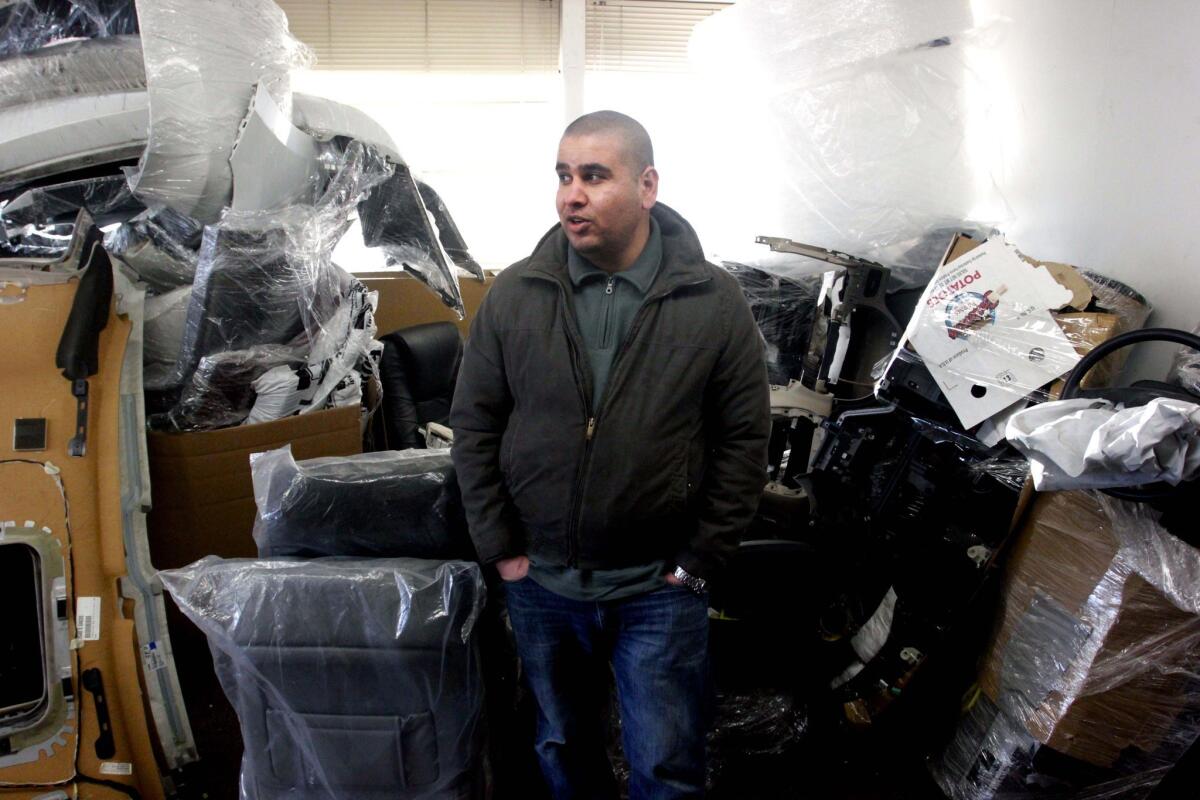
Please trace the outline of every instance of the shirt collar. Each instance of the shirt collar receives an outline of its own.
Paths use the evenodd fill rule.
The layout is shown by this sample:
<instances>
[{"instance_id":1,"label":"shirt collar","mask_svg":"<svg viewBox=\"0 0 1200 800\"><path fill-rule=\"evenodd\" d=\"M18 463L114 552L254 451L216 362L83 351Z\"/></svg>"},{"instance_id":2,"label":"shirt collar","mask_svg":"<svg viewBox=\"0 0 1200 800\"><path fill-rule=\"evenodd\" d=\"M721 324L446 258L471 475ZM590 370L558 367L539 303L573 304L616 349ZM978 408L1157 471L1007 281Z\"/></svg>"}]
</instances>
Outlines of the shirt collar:
<instances>
[{"instance_id":1,"label":"shirt collar","mask_svg":"<svg viewBox=\"0 0 1200 800\"><path fill-rule=\"evenodd\" d=\"M626 280L635 286L643 296L647 293L655 278L662 260L662 241L658 222L651 216L650 221L650 235L642 252L630 267L614 274L618 278ZM568 244L567 250L568 272L573 285L577 288L586 280L596 278L607 278L608 274L595 266Z\"/></svg>"}]
</instances>

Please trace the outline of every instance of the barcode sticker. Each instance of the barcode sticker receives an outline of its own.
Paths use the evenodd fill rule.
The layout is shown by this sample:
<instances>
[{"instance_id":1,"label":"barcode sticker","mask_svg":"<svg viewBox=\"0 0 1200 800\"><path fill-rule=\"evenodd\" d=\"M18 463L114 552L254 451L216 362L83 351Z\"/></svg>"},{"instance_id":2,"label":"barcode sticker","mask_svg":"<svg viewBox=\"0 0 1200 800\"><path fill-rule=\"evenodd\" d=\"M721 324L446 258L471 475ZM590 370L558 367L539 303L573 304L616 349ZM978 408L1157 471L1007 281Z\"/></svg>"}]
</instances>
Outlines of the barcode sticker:
<instances>
[{"instance_id":1,"label":"barcode sticker","mask_svg":"<svg viewBox=\"0 0 1200 800\"><path fill-rule=\"evenodd\" d=\"M77 638L82 641L94 641L100 639L100 597L86 597L82 596L77 598L76 623Z\"/></svg>"},{"instance_id":2,"label":"barcode sticker","mask_svg":"<svg viewBox=\"0 0 1200 800\"><path fill-rule=\"evenodd\" d=\"M161 670L166 666L166 659L161 650L159 649L156 641L152 641L142 647L142 654L145 671L150 672Z\"/></svg>"},{"instance_id":3,"label":"barcode sticker","mask_svg":"<svg viewBox=\"0 0 1200 800\"><path fill-rule=\"evenodd\" d=\"M128 776L133 774L133 765L128 762L101 762L99 769L100 773L105 775L122 776Z\"/></svg>"}]
</instances>

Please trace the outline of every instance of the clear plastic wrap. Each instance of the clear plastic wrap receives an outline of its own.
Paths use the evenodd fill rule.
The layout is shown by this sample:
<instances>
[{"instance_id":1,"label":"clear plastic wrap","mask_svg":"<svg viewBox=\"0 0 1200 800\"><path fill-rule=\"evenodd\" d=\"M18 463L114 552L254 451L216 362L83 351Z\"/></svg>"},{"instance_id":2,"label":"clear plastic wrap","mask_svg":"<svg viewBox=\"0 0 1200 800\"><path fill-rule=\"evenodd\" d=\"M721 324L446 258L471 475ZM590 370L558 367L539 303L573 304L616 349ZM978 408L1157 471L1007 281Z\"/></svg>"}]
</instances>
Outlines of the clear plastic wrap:
<instances>
[{"instance_id":1,"label":"clear plastic wrap","mask_svg":"<svg viewBox=\"0 0 1200 800\"><path fill-rule=\"evenodd\" d=\"M167 208L144 212L106 234L105 241L106 250L136 273L152 294L164 294L191 284L195 277L198 259L197 251L204 227L194 220Z\"/></svg>"},{"instance_id":2,"label":"clear plastic wrap","mask_svg":"<svg viewBox=\"0 0 1200 800\"><path fill-rule=\"evenodd\" d=\"M351 213L361 197L390 174L390 167L376 151L353 141L337 159L333 175L321 199L314 206L296 205L272 212L227 212L219 223L205 227L181 359L181 380L207 355L265 345L299 344L299 338L313 344L360 284L330 260L333 248L349 227Z\"/></svg>"},{"instance_id":3,"label":"clear plastic wrap","mask_svg":"<svg viewBox=\"0 0 1200 800\"><path fill-rule=\"evenodd\" d=\"M800 380L809 338L816 314L821 285L820 276L791 279L760 269L725 261L722 266L734 276L742 290L767 345L766 358L770 384L786 387L791 380Z\"/></svg>"},{"instance_id":4,"label":"clear plastic wrap","mask_svg":"<svg viewBox=\"0 0 1200 800\"><path fill-rule=\"evenodd\" d=\"M110 37L138 33L138 19L134 0L67 0L63 2L47 2L43 0L10 0L0 7L0 60L72 39Z\"/></svg>"},{"instance_id":5,"label":"clear plastic wrap","mask_svg":"<svg viewBox=\"0 0 1200 800\"><path fill-rule=\"evenodd\" d=\"M19 233L22 228L61 223L73 223L80 208L86 208L96 225L103 227L118 221L122 221L143 211L144 207L134 199L122 177L115 175L37 187L19 195L0 207L0 218L9 237Z\"/></svg>"},{"instance_id":6,"label":"clear plastic wrap","mask_svg":"<svg viewBox=\"0 0 1200 800\"><path fill-rule=\"evenodd\" d=\"M183 286L165 294L146 297L144 323L143 384L147 391L159 391L171 388L181 347L192 287Z\"/></svg>"},{"instance_id":7,"label":"clear plastic wrap","mask_svg":"<svg viewBox=\"0 0 1200 800\"><path fill-rule=\"evenodd\" d=\"M702 230L716 228L724 238L704 241L724 256L769 269L771 263L796 263L795 257L768 257L752 251L755 234L779 235L868 258L888 265L937 266L904 260L905 253L925 250L938 231L949 231L969 219L980 219L982 231L1008 215L1007 207L987 172L979 147L967 147L981 111L977 99L992 92L972 63L978 49L989 49L1003 23L979 24L968 3L952 0L913 3L900 0L744 0L698 24L690 45L691 61L706 76L706 99L733 121L729 130L742 142L740 166L760 176L752 192L740 191L738 209L719 208L723 225L696 224Z\"/></svg>"},{"instance_id":8,"label":"clear plastic wrap","mask_svg":"<svg viewBox=\"0 0 1200 800\"><path fill-rule=\"evenodd\" d=\"M216 221L231 199L233 175L229 159L257 85L262 85L279 106L285 118L290 118L289 69L311 64L312 53L289 33L284 11L269 0L216 0L200 3L189 0L143 0L138 5L150 108L149 142L137 168L128 176L135 193L149 204L163 204L208 224Z\"/></svg>"},{"instance_id":9,"label":"clear plastic wrap","mask_svg":"<svg viewBox=\"0 0 1200 800\"><path fill-rule=\"evenodd\" d=\"M370 193L358 206L363 242L367 248L380 248L384 254L386 267L400 267L423 282L462 319L465 315L465 308L453 261L441 243L447 236L453 241L449 228L441 237L409 168L399 163L390 177Z\"/></svg>"},{"instance_id":10,"label":"clear plastic wrap","mask_svg":"<svg viewBox=\"0 0 1200 800\"><path fill-rule=\"evenodd\" d=\"M140 38L134 36L119 36L114 38L70 42L0 61L0 110L62 97L143 91L146 85Z\"/></svg>"},{"instance_id":11,"label":"clear plastic wrap","mask_svg":"<svg viewBox=\"0 0 1200 800\"><path fill-rule=\"evenodd\" d=\"M474 559L474 550L466 528L448 451L384 451L353 456L294 461L289 446L251 456L251 470L258 513L253 531L260 557L296 556L307 557L333 556Z\"/></svg>"},{"instance_id":12,"label":"clear plastic wrap","mask_svg":"<svg viewBox=\"0 0 1200 800\"><path fill-rule=\"evenodd\" d=\"M400 797L412 800L475 797L481 772L484 693L475 636L486 593L477 564L406 559L227 560L210 556L185 568L159 573L177 605L207 635L219 681L239 717L244 748L240 786L241 800L289 797L305 800L381 800Z\"/></svg>"},{"instance_id":13,"label":"clear plastic wrap","mask_svg":"<svg viewBox=\"0 0 1200 800\"><path fill-rule=\"evenodd\" d=\"M151 417L149 421L151 427L159 430L192 431L208 430L239 425L246 420L256 401L254 382L269 370L282 366L297 370L305 369L306 363L302 354L292 347L280 345L265 345L246 349L221 352L202 358L187 380L183 383L178 401L165 412ZM176 378L172 375L171 386Z\"/></svg>"},{"instance_id":14,"label":"clear plastic wrap","mask_svg":"<svg viewBox=\"0 0 1200 800\"><path fill-rule=\"evenodd\" d=\"M1179 350L1174 358L1168 377L1168 382L1181 387L1200 398L1200 353L1194 349L1184 347ZM1200 325L1193 330L1196 335L1200 335Z\"/></svg>"},{"instance_id":15,"label":"clear plastic wrap","mask_svg":"<svg viewBox=\"0 0 1200 800\"><path fill-rule=\"evenodd\" d=\"M933 774L944 791L955 800L1054 798L1145 798L1200 734L1200 552L1162 529L1152 508L1082 491L1039 494L1012 554L1003 590L1002 614L986 653L973 704L949 747L933 765Z\"/></svg>"},{"instance_id":16,"label":"clear plastic wrap","mask_svg":"<svg viewBox=\"0 0 1200 800\"><path fill-rule=\"evenodd\" d=\"M802 756L809 732L806 708L789 693L765 690L718 695L715 719L708 737L708 792L725 797L799 797L814 785L810 777L795 771L795 759Z\"/></svg>"}]
</instances>

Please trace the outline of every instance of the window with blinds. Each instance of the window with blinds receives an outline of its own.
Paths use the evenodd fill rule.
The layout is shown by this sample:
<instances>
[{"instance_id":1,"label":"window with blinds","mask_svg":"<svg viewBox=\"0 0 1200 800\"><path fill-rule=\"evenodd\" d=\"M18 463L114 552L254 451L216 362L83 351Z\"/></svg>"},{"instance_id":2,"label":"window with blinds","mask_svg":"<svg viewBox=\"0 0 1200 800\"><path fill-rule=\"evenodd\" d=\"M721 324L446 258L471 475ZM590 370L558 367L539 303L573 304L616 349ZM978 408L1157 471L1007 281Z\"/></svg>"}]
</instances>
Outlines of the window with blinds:
<instances>
[{"instance_id":1,"label":"window with blinds","mask_svg":"<svg viewBox=\"0 0 1200 800\"><path fill-rule=\"evenodd\" d=\"M730 6L732 2L693 2L685 0L588 0L586 11L586 49L585 62L587 70L665 73L686 71L688 66L688 41L695 25L708 16Z\"/></svg>"},{"instance_id":2,"label":"window with blinds","mask_svg":"<svg viewBox=\"0 0 1200 800\"><path fill-rule=\"evenodd\" d=\"M554 72L558 65L559 0L276 0L287 14L292 34L313 48L318 58L316 69L351 70L396 70L412 72Z\"/></svg>"}]
</instances>

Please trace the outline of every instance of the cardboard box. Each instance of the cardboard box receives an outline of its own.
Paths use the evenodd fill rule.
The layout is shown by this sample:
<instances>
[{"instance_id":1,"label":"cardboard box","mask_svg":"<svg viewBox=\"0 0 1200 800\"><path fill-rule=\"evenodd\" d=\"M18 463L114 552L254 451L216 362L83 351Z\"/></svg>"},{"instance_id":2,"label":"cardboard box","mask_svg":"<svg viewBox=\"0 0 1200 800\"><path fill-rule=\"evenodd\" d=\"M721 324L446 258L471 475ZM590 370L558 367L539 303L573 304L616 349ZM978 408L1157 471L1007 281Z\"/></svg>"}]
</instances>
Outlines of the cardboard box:
<instances>
[{"instance_id":1,"label":"cardboard box","mask_svg":"<svg viewBox=\"0 0 1200 800\"><path fill-rule=\"evenodd\" d=\"M486 282L482 283L474 278L460 277L460 286L466 313L465 319L459 320L456 314L444 305L438 297L417 279L407 275L391 275L368 274L359 276L368 289L379 292L379 302L375 317L379 337L396 330L430 322L449 321L457 325L461 335L465 338L468 332L470 323L488 289L494 281L494 276L489 276Z\"/></svg>"},{"instance_id":2,"label":"cardboard box","mask_svg":"<svg viewBox=\"0 0 1200 800\"><path fill-rule=\"evenodd\" d=\"M154 565L160 569L184 566L210 554L230 558L257 556L252 534L255 509L248 455L291 444L296 459L358 454L362 451L361 410L357 407L344 407L258 424L211 431L176 434L153 432L148 435L153 509L149 516L150 549Z\"/></svg>"},{"instance_id":3,"label":"cardboard box","mask_svg":"<svg viewBox=\"0 0 1200 800\"><path fill-rule=\"evenodd\" d=\"M1200 635L1200 616L1175 604L1156 584L1168 577L1191 574L1200 561L1200 552L1184 549L1194 564L1164 564L1161 574L1140 575L1129 563L1154 564L1154 558L1142 559L1135 551L1122 552L1107 515L1093 497L1083 492L1056 492L1039 495L1011 553L1002 594L1002 616L987 649L979 682L986 696L1023 724L1034 739L1070 756L1100 767L1112 767L1126 748L1134 747L1150 754L1175 731L1181 711L1199 700L1183 691L1183 675L1197 667L1194 643ZM1197 587L1176 587L1188 594Z\"/></svg>"}]
</instances>

